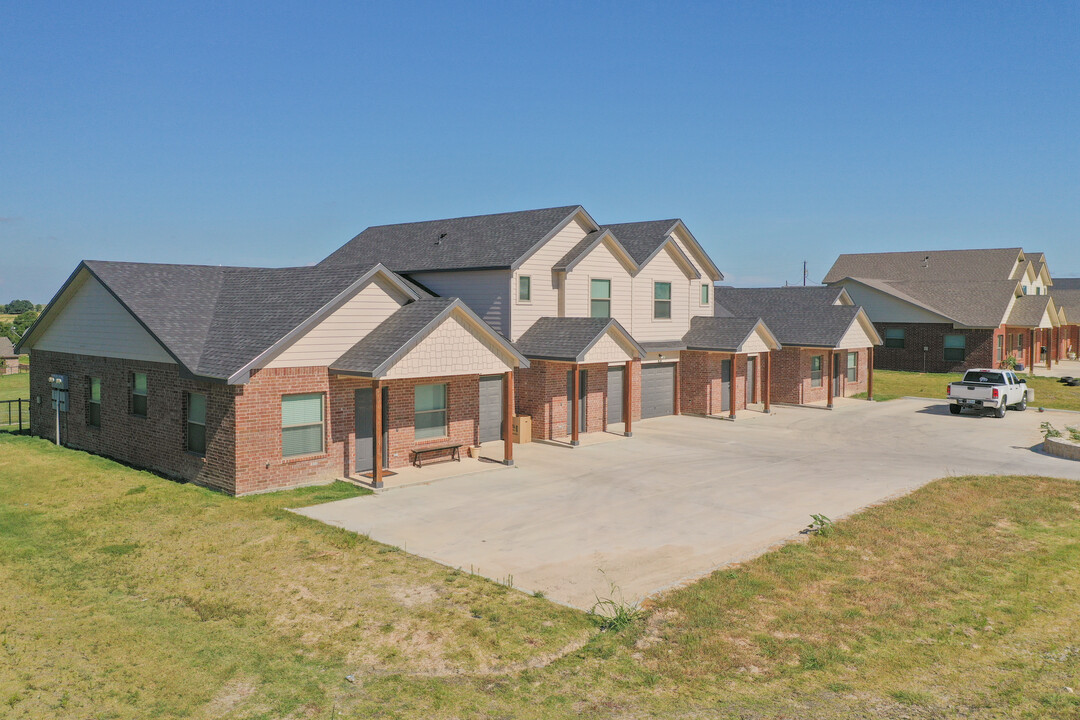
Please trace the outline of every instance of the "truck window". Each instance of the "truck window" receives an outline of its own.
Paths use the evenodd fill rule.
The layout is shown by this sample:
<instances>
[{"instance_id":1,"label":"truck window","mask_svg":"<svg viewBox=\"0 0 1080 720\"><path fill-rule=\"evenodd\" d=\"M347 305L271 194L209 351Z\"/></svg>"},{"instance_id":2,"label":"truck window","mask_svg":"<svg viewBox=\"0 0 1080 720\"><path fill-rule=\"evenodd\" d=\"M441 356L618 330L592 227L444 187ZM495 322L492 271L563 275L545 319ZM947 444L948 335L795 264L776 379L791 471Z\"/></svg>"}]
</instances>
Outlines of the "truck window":
<instances>
[{"instance_id":1,"label":"truck window","mask_svg":"<svg viewBox=\"0 0 1080 720\"><path fill-rule=\"evenodd\" d=\"M968 371L965 375L963 382L976 382L983 383L1004 384L1003 373L995 372L986 372Z\"/></svg>"}]
</instances>

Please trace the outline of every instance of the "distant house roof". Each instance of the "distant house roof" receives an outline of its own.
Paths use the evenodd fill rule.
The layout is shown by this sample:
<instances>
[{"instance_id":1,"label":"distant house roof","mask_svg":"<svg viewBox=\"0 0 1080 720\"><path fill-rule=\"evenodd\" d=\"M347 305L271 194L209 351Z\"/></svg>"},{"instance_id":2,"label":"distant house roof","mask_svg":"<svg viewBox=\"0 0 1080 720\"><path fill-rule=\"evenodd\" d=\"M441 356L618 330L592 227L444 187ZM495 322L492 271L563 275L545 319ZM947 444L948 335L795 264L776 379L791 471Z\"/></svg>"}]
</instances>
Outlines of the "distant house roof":
<instances>
[{"instance_id":1,"label":"distant house roof","mask_svg":"<svg viewBox=\"0 0 1080 720\"><path fill-rule=\"evenodd\" d=\"M1054 278L1053 285L1053 292L1061 290L1080 290L1080 278Z\"/></svg>"},{"instance_id":2,"label":"distant house roof","mask_svg":"<svg viewBox=\"0 0 1080 720\"><path fill-rule=\"evenodd\" d=\"M190 375L233 382L245 380L241 376L261 354L305 329L331 310L336 299L348 296L378 273L382 273L409 299L419 295L383 266L332 268L303 267L293 268L255 268L83 261L36 322L24 336L24 343L49 316L54 303L84 269L99 281Z\"/></svg>"},{"instance_id":3,"label":"distant house roof","mask_svg":"<svg viewBox=\"0 0 1080 720\"><path fill-rule=\"evenodd\" d=\"M689 329L683 339L687 349L726 352L741 352L746 341L757 331L761 330L772 349L779 349L782 345L761 317L733 317L693 316L691 320Z\"/></svg>"},{"instance_id":4,"label":"distant house roof","mask_svg":"<svg viewBox=\"0 0 1080 720\"><path fill-rule=\"evenodd\" d=\"M761 317L782 346L837 347L853 324L864 311L858 306L834 304L839 297L839 288L814 287L742 288L716 286L714 295L717 317Z\"/></svg>"},{"instance_id":5,"label":"distant house roof","mask_svg":"<svg viewBox=\"0 0 1080 720\"><path fill-rule=\"evenodd\" d=\"M1026 295L1017 298L1005 323L1010 326L1030 328L1039 326L1053 300L1050 295Z\"/></svg>"},{"instance_id":6,"label":"distant house roof","mask_svg":"<svg viewBox=\"0 0 1080 720\"><path fill-rule=\"evenodd\" d=\"M823 282L830 284L848 278L865 278L888 281L941 282L991 281L1009 279L1022 252L1020 247L1011 248L848 254L840 255L825 277Z\"/></svg>"},{"instance_id":7,"label":"distant house roof","mask_svg":"<svg viewBox=\"0 0 1080 720\"><path fill-rule=\"evenodd\" d=\"M453 311L457 310L465 314L487 331L506 353L516 358L523 367L528 367L528 361L510 342L493 331L460 300L455 298L423 298L403 306L370 332L330 365L330 371L370 377L381 377L400 359Z\"/></svg>"},{"instance_id":8,"label":"distant house roof","mask_svg":"<svg viewBox=\"0 0 1080 720\"><path fill-rule=\"evenodd\" d=\"M319 263L319 267L337 267L381 263L395 271L405 273L426 271L509 268L576 214L585 211L579 206L562 206L551 208L369 227Z\"/></svg>"},{"instance_id":9,"label":"distant house roof","mask_svg":"<svg viewBox=\"0 0 1080 720\"><path fill-rule=\"evenodd\" d=\"M4 336L0 336L0 358L5 358L18 357L18 356L14 349L14 346L10 339Z\"/></svg>"},{"instance_id":10,"label":"distant house roof","mask_svg":"<svg viewBox=\"0 0 1080 720\"><path fill-rule=\"evenodd\" d=\"M572 362L582 362L590 349L613 327L634 349L641 358L646 354L645 349L630 336L619 322L612 318L558 317L542 317L537 320L515 343L520 352L528 358Z\"/></svg>"}]
</instances>

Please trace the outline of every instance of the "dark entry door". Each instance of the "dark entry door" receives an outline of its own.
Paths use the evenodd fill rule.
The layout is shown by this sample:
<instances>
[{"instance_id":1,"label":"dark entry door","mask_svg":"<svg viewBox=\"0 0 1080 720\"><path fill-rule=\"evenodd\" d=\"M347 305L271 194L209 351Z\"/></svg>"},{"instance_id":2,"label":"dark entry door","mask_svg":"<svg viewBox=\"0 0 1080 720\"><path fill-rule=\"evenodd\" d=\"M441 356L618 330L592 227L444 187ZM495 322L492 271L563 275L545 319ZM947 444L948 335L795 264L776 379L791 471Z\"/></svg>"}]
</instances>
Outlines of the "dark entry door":
<instances>
[{"instance_id":1,"label":"dark entry door","mask_svg":"<svg viewBox=\"0 0 1080 720\"><path fill-rule=\"evenodd\" d=\"M747 362L747 366L745 392L745 402L748 405L754 402L754 396L755 378L757 357L748 357Z\"/></svg>"},{"instance_id":2,"label":"dark entry door","mask_svg":"<svg viewBox=\"0 0 1080 720\"><path fill-rule=\"evenodd\" d=\"M835 353L833 356L833 395L837 397L842 395L840 382L841 380L841 357L839 353Z\"/></svg>"},{"instance_id":3,"label":"dark entry door","mask_svg":"<svg viewBox=\"0 0 1080 720\"><path fill-rule=\"evenodd\" d=\"M623 415L623 411L624 367L609 367L607 377L608 381L607 388L607 423L619 423L624 422Z\"/></svg>"},{"instance_id":4,"label":"dark entry door","mask_svg":"<svg viewBox=\"0 0 1080 720\"><path fill-rule=\"evenodd\" d=\"M503 439L503 375L481 377L479 385L479 439L481 443Z\"/></svg>"},{"instance_id":5,"label":"dark entry door","mask_svg":"<svg viewBox=\"0 0 1080 720\"><path fill-rule=\"evenodd\" d=\"M360 388L355 391L354 411L355 415L355 471L359 473L372 471L374 466L374 388ZM382 388L383 466L387 466L388 454L388 388Z\"/></svg>"},{"instance_id":6,"label":"dark entry door","mask_svg":"<svg viewBox=\"0 0 1080 720\"><path fill-rule=\"evenodd\" d=\"M731 408L732 395L731 388L731 374L732 364L731 360L721 360L721 412L729 412Z\"/></svg>"}]
</instances>

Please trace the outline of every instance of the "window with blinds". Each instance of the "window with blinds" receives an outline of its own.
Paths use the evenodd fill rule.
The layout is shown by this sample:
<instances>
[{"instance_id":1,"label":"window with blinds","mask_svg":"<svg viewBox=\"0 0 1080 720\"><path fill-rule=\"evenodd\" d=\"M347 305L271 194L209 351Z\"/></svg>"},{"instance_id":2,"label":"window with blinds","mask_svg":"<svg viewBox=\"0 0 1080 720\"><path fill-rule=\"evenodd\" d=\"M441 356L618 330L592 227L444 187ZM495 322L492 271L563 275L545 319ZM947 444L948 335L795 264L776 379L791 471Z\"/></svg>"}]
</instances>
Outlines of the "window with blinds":
<instances>
[{"instance_id":1,"label":"window with blinds","mask_svg":"<svg viewBox=\"0 0 1080 720\"><path fill-rule=\"evenodd\" d=\"M323 409L324 397L322 393L303 394L282 396L282 456L286 457L322 453L324 449L324 413Z\"/></svg>"}]
</instances>

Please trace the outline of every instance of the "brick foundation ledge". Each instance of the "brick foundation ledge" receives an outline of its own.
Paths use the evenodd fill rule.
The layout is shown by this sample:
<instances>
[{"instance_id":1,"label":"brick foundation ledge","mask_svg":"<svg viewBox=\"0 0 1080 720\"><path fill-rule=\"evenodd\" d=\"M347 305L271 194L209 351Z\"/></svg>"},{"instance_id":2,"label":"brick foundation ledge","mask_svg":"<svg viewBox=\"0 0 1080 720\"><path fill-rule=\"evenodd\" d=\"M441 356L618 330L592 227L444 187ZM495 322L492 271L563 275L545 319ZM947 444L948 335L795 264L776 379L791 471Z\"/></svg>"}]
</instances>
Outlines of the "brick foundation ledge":
<instances>
[{"instance_id":1,"label":"brick foundation ledge","mask_svg":"<svg viewBox=\"0 0 1080 720\"><path fill-rule=\"evenodd\" d=\"M1080 461L1080 445L1068 439L1062 438L1046 438L1042 446L1043 451L1050 455L1067 459Z\"/></svg>"}]
</instances>

